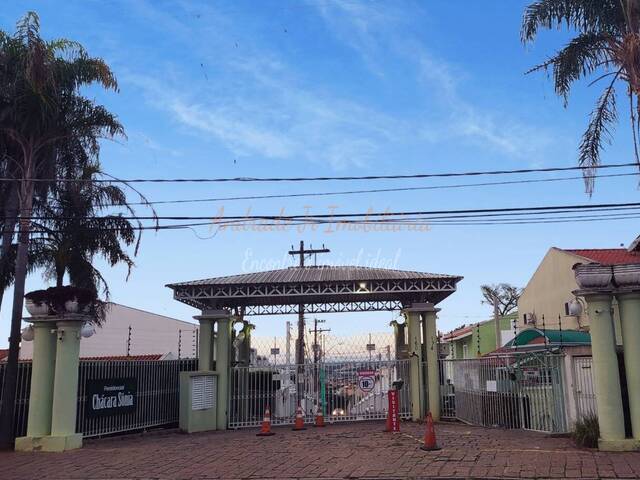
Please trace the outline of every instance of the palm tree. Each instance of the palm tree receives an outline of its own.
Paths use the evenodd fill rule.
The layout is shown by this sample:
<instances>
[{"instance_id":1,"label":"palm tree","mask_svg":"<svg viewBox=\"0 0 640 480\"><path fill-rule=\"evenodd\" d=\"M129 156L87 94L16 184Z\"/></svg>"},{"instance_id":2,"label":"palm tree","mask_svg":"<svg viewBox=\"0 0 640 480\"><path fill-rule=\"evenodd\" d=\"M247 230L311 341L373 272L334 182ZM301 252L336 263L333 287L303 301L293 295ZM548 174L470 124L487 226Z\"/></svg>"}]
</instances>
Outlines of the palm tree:
<instances>
[{"instance_id":1,"label":"palm tree","mask_svg":"<svg viewBox=\"0 0 640 480\"><path fill-rule=\"evenodd\" d=\"M562 98L566 107L571 88L576 81L588 77L593 77L591 84L605 81L605 86L593 110L579 146L579 165L585 167L583 171L586 189L589 195L593 192L595 172L601 161L600 156L605 144L612 142L612 128L617 120L616 97L618 84L623 86L628 97L630 121L636 162L640 163L639 149L640 129L640 105L638 98L640 91L640 0L538 0L529 5L525 12L521 32L522 41L526 43L534 41L540 29L560 29L564 27L578 33L570 42L543 63L532 68L529 72L542 70L552 73L556 94Z\"/></svg>"},{"instance_id":2,"label":"palm tree","mask_svg":"<svg viewBox=\"0 0 640 480\"><path fill-rule=\"evenodd\" d=\"M63 178L54 188L52 197L49 202L40 209L41 221L35 220L34 227L38 233L33 240L34 248L34 261L45 268L45 276L54 280L56 286L62 286L66 274L71 285L93 291L97 295L101 289L106 299L110 298L108 285L101 273L93 264L94 257L101 256L111 267L124 262L130 272L135 263L124 248L135 244L134 256L137 250L140 238L131 222L120 214L109 214L101 215L102 211L120 207L132 214L136 214L127 203L126 195L120 187L107 183L94 181L97 175L101 173L97 164L87 164L79 175L73 170L69 172L60 172ZM81 180L71 182L67 179Z\"/></svg>"},{"instance_id":3,"label":"palm tree","mask_svg":"<svg viewBox=\"0 0 640 480\"><path fill-rule=\"evenodd\" d=\"M98 143L98 138L116 136L121 130L105 126L97 127L78 121L82 117L69 114L94 105L91 101L81 98L79 88L96 82L106 89L117 90L116 78L103 60L90 57L79 44L66 40L45 41L40 35L39 20L35 13L29 12L18 22L15 35L0 34L0 137L2 160L15 175L15 188L17 199L16 217L5 217L3 228L7 238L18 225L18 242L15 262L14 289L8 359L3 384L3 395L7 400L15 397L18 358L25 280L28 268L28 256L32 214L37 183L40 189L46 189L47 184L36 180L55 178L57 151L70 138L86 139L86 145L91 148ZM10 447L13 440L13 419L14 401L3 401L0 410L0 446ZM66 108L67 103L78 99L74 108Z\"/></svg>"}]
</instances>

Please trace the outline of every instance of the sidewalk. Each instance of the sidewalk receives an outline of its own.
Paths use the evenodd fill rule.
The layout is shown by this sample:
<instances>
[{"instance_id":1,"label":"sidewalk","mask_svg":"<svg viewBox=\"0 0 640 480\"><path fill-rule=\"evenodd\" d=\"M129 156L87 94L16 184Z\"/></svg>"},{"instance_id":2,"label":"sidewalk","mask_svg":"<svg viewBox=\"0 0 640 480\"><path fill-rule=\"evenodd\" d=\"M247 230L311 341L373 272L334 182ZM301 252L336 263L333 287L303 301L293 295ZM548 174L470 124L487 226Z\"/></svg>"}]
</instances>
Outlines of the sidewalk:
<instances>
[{"instance_id":1,"label":"sidewalk","mask_svg":"<svg viewBox=\"0 0 640 480\"><path fill-rule=\"evenodd\" d=\"M403 423L401 434L382 433L383 422L330 425L323 429L310 428L296 433L285 427L274 428L276 435L272 437L255 437L256 429L186 435L173 430L104 439L86 440L84 449L61 454L0 452L0 478L5 480L16 479L218 479L364 479L473 478L640 478L640 453L604 453L593 450L576 449L568 438L552 438L535 432L486 429L458 424L440 423L436 425L437 439L443 448L439 451L425 452L419 449L423 433L423 425Z\"/></svg>"}]
</instances>

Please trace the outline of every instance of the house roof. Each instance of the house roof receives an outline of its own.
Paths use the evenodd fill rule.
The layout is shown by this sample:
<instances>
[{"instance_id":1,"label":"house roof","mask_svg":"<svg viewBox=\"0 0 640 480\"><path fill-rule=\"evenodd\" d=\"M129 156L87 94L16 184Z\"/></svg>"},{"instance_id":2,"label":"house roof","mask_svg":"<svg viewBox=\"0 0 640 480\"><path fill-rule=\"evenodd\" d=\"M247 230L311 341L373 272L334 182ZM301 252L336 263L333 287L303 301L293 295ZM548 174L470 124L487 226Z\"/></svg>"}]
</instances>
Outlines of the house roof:
<instances>
[{"instance_id":1,"label":"house roof","mask_svg":"<svg viewBox=\"0 0 640 480\"><path fill-rule=\"evenodd\" d=\"M624 248L615 248L611 249L562 249L562 250L585 258L591 261L605 265L636 264L640 264L640 255L636 252L631 252Z\"/></svg>"},{"instance_id":2,"label":"house roof","mask_svg":"<svg viewBox=\"0 0 640 480\"><path fill-rule=\"evenodd\" d=\"M443 335L443 341L450 341L459 339L467 336L472 333L474 329L478 328L479 325L483 325L494 321L494 319L488 319L475 324L469 325L468 326L464 325L453 330ZM511 313L501 317L501 320L507 319L509 320L513 320L517 319L518 315L517 313Z\"/></svg>"},{"instance_id":3,"label":"house roof","mask_svg":"<svg viewBox=\"0 0 640 480\"><path fill-rule=\"evenodd\" d=\"M5 361L8 356L9 352L9 350L7 349L0 349L0 361Z\"/></svg>"},{"instance_id":4,"label":"house roof","mask_svg":"<svg viewBox=\"0 0 640 480\"><path fill-rule=\"evenodd\" d=\"M571 330L542 330L533 328L520 331L518 335L504 346L506 348L540 344L565 345L591 345L591 338L589 333L581 331Z\"/></svg>"},{"instance_id":5,"label":"house roof","mask_svg":"<svg viewBox=\"0 0 640 480\"><path fill-rule=\"evenodd\" d=\"M443 341L450 341L465 337L472 333L474 328L477 327L473 325L468 326L464 327L446 333L443 337Z\"/></svg>"}]
</instances>

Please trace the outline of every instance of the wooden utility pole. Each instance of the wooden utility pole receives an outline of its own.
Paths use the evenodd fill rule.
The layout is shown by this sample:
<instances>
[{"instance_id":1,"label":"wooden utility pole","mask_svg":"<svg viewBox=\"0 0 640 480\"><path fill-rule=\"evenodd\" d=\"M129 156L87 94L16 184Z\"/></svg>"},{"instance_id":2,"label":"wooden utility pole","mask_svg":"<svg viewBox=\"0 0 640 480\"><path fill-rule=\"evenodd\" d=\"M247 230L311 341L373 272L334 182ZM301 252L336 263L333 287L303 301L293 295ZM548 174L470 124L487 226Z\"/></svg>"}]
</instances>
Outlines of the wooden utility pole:
<instances>
[{"instance_id":1,"label":"wooden utility pole","mask_svg":"<svg viewBox=\"0 0 640 480\"><path fill-rule=\"evenodd\" d=\"M296 340L296 361L298 373L297 390L297 401L299 405L302 403L304 384L305 342L304 341L305 328L304 309L304 304L300 303L298 306L298 336ZM293 245L288 253L291 255L299 255L299 267L305 267L305 258L318 253L327 253L331 251L323 246L321 249L313 249L313 247L305 250L304 241L300 241L299 250L294 250Z\"/></svg>"},{"instance_id":2,"label":"wooden utility pole","mask_svg":"<svg viewBox=\"0 0 640 480\"><path fill-rule=\"evenodd\" d=\"M298 313L298 337L296 341L296 364L300 365L304 364L304 335L305 331L304 308L304 304L299 304ZM313 247L305 250L304 241L300 241L300 245L299 250L294 250L293 245L288 253L291 255L299 255L299 267L305 267L305 258L309 257L318 253L328 253L331 251L323 246L321 249L313 249Z\"/></svg>"}]
</instances>

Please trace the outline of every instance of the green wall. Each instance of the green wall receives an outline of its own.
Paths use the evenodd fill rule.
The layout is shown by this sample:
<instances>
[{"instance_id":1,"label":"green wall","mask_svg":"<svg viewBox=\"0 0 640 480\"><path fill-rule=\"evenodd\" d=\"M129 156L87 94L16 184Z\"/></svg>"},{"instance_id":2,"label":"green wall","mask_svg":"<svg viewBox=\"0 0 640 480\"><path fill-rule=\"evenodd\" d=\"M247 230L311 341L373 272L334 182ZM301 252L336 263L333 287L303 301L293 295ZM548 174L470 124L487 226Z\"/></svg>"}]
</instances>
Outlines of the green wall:
<instances>
[{"instance_id":1,"label":"green wall","mask_svg":"<svg viewBox=\"0 0 640 480\"><path fill-rule=\"evenodd\" d=\"M467 358L476 358L478 351L478 342L480 346L480 355L484 355L496 349L496 344L494 322L493 320L488 320L480 323L480 325L474 325L472 335L453 341L456 359L460 359L464 358L463 353L464 344L468 346L468 354ZM501 330L511 330L511 321L517 319L517 313L500 318L500 324Z\"/></svg>"}]
</instances>

